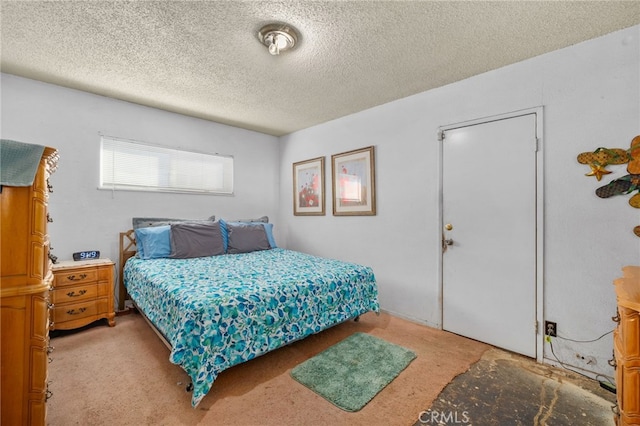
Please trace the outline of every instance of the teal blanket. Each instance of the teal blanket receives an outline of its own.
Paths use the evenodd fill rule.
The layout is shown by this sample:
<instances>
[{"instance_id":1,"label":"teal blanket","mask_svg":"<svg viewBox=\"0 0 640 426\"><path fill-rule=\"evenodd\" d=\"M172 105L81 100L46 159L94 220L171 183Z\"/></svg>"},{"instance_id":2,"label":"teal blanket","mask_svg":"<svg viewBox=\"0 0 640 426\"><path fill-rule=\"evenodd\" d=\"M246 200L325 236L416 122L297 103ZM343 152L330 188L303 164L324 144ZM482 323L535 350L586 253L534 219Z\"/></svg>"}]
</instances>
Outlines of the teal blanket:
<instances>
[{"instance_id":1,"label":"teal blanket","mask_svg":"<svg viewBox=\"0 0 640 426\"><path fill-rule=\"evenodd\" d=\"M11 140L3 139L0 142L0 185L9 186L23 187L32 185L36 174L39 163L45 148L45 146L29 144Z\"/></svg>"},{"instance_id":2,"label":"teal blanket","mask_svg":"<svg viewBox=\"0 0 640 426\"><path fill-rule=\"evenodd\" d=\"M379 312L377 288L372 268L360 265L322 258L284 249L278 248L242 254L233 254L187 259L158 259L144 260L134 257L125 262L124 283L132 299L163 334L172 347L170 361L182 367L191 377L194 387L191 405L196 406L209 390L220 372L235 365L369 311Z\"/></svg>"}]
</instances>

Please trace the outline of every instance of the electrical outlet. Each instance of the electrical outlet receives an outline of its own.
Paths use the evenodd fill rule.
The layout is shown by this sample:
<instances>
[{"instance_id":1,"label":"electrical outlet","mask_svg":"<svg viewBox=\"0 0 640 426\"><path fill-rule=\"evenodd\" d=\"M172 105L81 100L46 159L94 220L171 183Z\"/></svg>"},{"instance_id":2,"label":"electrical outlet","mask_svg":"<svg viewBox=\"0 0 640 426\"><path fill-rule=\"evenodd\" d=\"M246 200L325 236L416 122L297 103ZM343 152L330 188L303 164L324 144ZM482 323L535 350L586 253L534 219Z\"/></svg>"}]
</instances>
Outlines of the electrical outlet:
<instances>
[{"instance_id":1,"label":"electrical outlet","mask_svg":"<svg viewBox=\"0 0 640 426\"><path fill-rule=\"evenodd\" d=\"M554 322L549 321L545 321L545 335L553 337L557 337L557 324Z\"/></svg>"}]
</instances>

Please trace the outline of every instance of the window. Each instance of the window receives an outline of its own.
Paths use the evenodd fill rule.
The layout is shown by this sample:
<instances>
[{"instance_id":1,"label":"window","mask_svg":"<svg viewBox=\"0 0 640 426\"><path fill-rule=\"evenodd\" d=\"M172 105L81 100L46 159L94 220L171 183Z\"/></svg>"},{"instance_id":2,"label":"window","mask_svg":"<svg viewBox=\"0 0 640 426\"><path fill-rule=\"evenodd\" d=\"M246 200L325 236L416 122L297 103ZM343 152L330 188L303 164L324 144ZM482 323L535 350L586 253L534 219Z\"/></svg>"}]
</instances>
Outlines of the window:
<instances>
[{"instance_id":1,"label":"window","mask_svg":"<svg viewBox=\"0 0 640 426\"><path fill-rule=\"evenodd\" d=\"M100 181L99 189L124 190L228 194L233 194L233 157L201 153L161 147L105 136L101 137Z\"/></svg>"}]
</instances>

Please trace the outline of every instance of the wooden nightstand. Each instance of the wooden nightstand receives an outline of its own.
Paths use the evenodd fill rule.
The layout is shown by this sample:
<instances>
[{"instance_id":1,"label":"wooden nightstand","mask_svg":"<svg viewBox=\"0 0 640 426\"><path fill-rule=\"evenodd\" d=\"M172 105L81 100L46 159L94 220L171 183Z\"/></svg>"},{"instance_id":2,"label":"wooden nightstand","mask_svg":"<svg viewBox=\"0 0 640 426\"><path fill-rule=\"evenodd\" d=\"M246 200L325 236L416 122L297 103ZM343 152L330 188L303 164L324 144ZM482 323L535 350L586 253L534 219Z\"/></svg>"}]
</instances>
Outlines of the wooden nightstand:
<instances>
[{"instance_id":1,"label":"wooden nightstand","mask_svg":"<svg viewBox=\"0 0 640 426\"><path fill-rule=\"evenodd\" d=\"M49 330L65 330L77 328L103 318L107 318L109 326L115 326L114 295L114 264L109 258L83 261L63 261L53 265L52 270L54 277L51 291L52 315L52 322Z\"/></svg>"}]
</instances>

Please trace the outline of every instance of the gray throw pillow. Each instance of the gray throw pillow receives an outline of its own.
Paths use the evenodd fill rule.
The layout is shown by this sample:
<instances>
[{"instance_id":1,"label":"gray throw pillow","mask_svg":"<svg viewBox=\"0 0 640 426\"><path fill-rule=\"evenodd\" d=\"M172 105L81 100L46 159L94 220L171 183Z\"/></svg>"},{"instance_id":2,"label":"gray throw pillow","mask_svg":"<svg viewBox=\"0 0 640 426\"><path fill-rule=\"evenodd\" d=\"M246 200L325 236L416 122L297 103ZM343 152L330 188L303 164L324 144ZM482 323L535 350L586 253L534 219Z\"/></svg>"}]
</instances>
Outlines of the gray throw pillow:
<instances>
[{"instance_id":1,"label":"gray throw pillow","mask_svg":"<svg viewBox=\"0 0 640 426\"><path fill-rule=\"evenodd\" d=\"M247 224L233 224L227 223L228 237L228 247L227 252L232 254L245 253L262 250L270 249L271 247L267 238L266 232L263 226L255 226Z\"/></svg>"},{"instance_id":2,"label":"gray throw pillow","mask_svg":"<svg viewBox=\"0 0 640 426\"><path fill-rule=\"evenodd\" d=\"M184 223L175 223L171 224L171 258L187 258L211 256L219 255L224 253L224 247L219 222L200 223L186 222Z\"/></svg>"}]
</instances>

